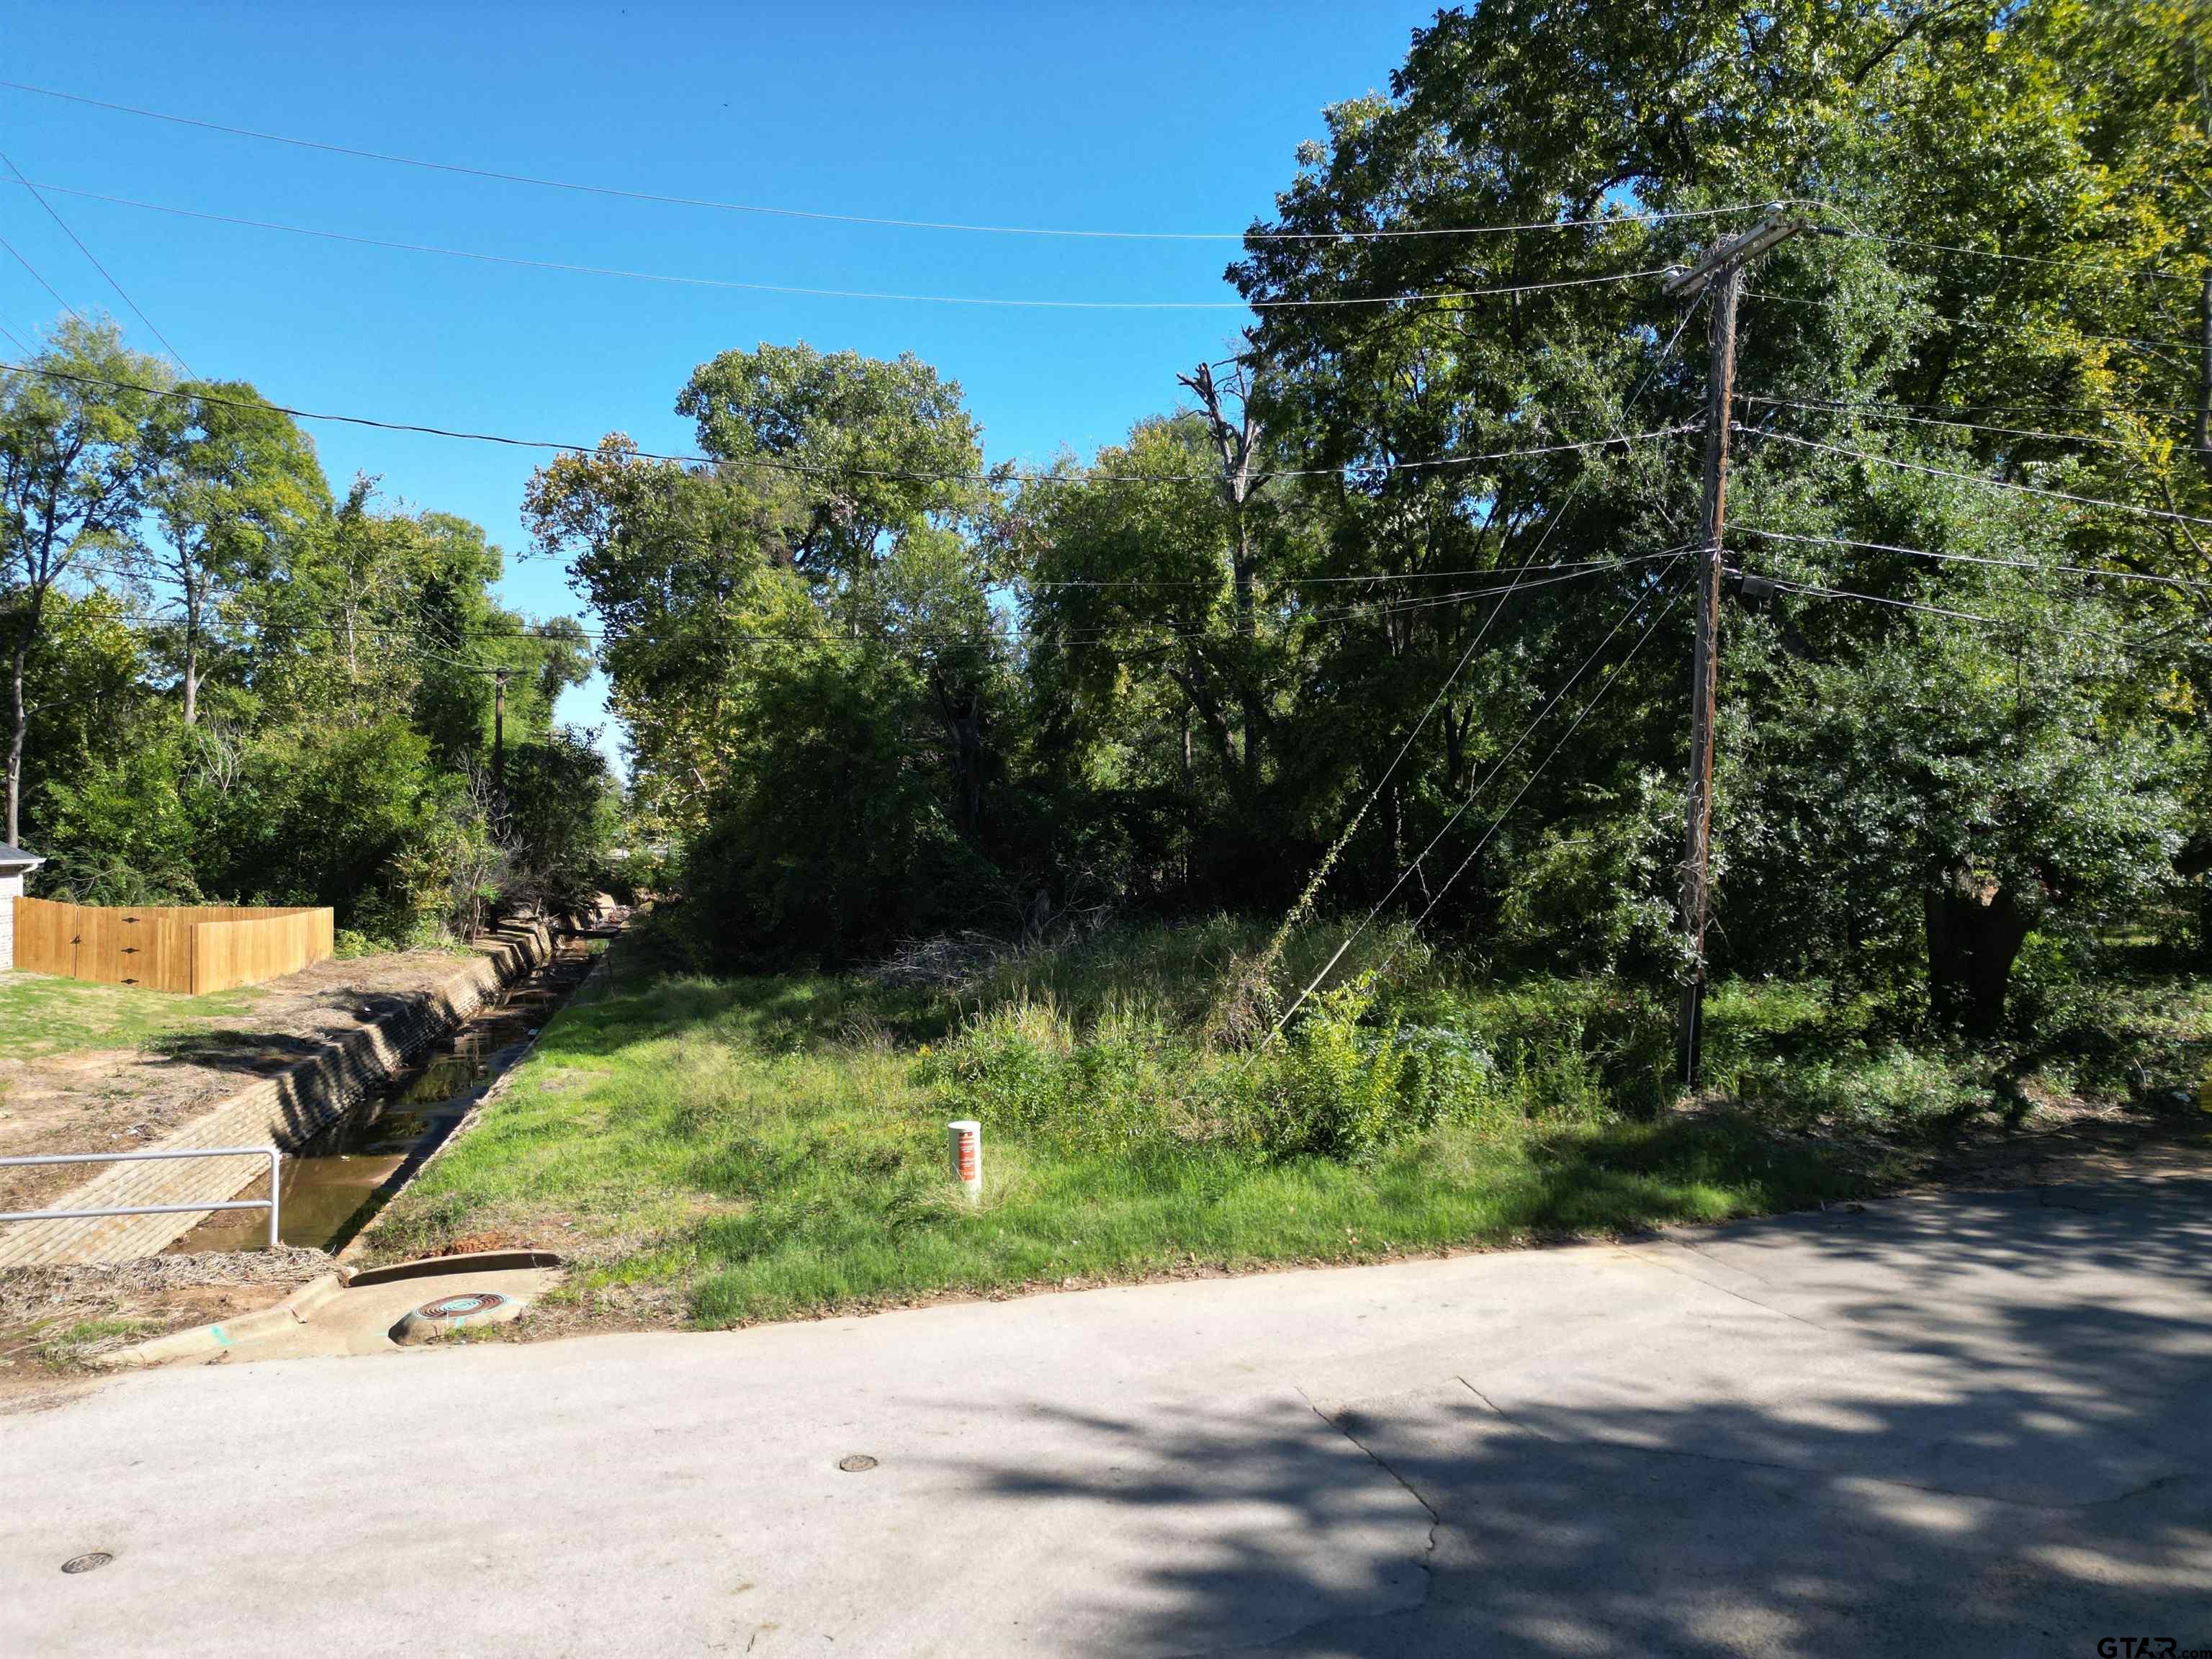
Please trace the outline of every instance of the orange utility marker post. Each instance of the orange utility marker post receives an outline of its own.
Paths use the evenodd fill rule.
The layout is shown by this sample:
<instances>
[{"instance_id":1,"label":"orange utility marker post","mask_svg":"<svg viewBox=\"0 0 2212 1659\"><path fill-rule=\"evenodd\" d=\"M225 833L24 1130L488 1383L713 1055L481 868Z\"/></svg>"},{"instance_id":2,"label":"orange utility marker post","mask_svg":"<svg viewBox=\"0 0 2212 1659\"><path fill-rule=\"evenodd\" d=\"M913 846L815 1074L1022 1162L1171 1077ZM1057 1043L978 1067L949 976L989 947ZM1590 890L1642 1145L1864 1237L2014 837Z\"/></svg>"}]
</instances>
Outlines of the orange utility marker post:
<instances>
[{"instance_id":1,"label":"orange utility marker post","mask_svg":"<svg viewBox=\"0 0 2212 1659\"><path fill-rule=\"evenodd\" d=\"M1696 296L1710 284L1713 293L1702 534L1692 672L1691 746L1680 908L1691 963L1680 995L1677 1036L1678 1073L1686 1087L1698 1082L1705 970L1705 939L1708 911L1713 734L1716 719L1718 622L1738 308L1745 269L1751 261L1803 228L1795 221L1775 219L1713 246L1698 264L1671 277L1665 287L1670 295Z\"/></svg>"},{"instance_id":2,"label":"orange utility marker post","mask_svg":"<svg viewBox=\"0 0 2212 1659\"><path fill-rule=\"evenodd\" d=\"M980 1203L982 1186L981 1123L971 1119L948 1122L948 1154L951 1172L971 1203Z\"/></svg>"}]
</instances>

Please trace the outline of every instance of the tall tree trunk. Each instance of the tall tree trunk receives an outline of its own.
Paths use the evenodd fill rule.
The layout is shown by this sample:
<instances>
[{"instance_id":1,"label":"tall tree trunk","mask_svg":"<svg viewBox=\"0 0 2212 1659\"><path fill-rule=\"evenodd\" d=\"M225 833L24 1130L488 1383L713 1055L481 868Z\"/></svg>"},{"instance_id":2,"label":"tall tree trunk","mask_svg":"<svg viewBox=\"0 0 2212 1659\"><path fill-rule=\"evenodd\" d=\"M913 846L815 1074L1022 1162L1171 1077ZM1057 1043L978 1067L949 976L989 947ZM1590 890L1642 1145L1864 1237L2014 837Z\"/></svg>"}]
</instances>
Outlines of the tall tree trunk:
<instances>
[{"instance_id":1,"label":"tall tree trunk","mask_svg":"<svg viewBox=\"0 0 2212 1659\"><path fill-rule=\"evenodd\" d=\"M948 738L956 823L963 837L973 842L980 834L982 802L982 732L985 721L981 691L971 689L956 701L942 673L933 666L931 672L932 685Z\"/></svg>"},{"instance_id":2,"label":"tall tree trunk","mask_svg":"<svg viewBox=\"0 0 2212 1659\"><path fill-rule=\"evenodd\" d=\"M1239 652L1232 676L1240 717L1237 763L1246 799L1257 798L1267 717L1264 696L1253 681L1256 625L1255 585L1256 560L1249 527L1249 505L1266 479L1255 474L1261 430L1250 410L1254 376L1248 358L1225 386L1216 379L1211 364L1204 363L1176 379L1197 396L1221 461L1221 496L1231 515L1232 599ZM1238 400L1237 416L1233 421L1224 407L1224 391Z\"/></svg>"},{"instance_id":3,"label":"tall tree trunk","mask_svg":"<svg viewBox=\"0 0 2212 1659\"><path fill-rule=\"evenodd\" d=\"M22 761L27 728L28 712L25 692L27 658L40 624L46 589L43 584L31 586L24 594L26 609L11 650L11 719L6 769L6 842L21 847L20 811Z\"/></svg>"},{"instance_id":4,"label":"tall tree trunk","mask_svg":"<svg viewBox=\"0 0 2212 1659\"><path fill-rule=\"evenodd\" d=\"M21 766L27 723L24 690L25 671L32 627L27 622L19 634L11 654L11 719L9 744L6 765L6 842L20 847L20 800Z\"/></svg>"},{"instance_id":5,"label":"tall tree trunk","mask_svg":"<svg viewBox=\"0 0 2212 1659\"><path fill-rule=\"evenodd\" d=\"M1995 1035L2002 1024L2011 970L2032 925L2013 891L1961 867L1954 868L1942 883L1923 893L1931 1014L1942 1023L1959 1022L1970 1036L1983 1039Z\"/></svg>"},{"instance_id":6,"label":"tall tree trunk","mask_svg":"<svg viewBox=\"0 0 2212 1659\"><path fill-rule=\"evenodd\" d=\"M182 722L186 728L197 724L197 696L199 684L198 665L200 590L196 577L196 568L188 554L183 560L183 587L186 633L184 665Z\"/></svg>"}]
</instances>

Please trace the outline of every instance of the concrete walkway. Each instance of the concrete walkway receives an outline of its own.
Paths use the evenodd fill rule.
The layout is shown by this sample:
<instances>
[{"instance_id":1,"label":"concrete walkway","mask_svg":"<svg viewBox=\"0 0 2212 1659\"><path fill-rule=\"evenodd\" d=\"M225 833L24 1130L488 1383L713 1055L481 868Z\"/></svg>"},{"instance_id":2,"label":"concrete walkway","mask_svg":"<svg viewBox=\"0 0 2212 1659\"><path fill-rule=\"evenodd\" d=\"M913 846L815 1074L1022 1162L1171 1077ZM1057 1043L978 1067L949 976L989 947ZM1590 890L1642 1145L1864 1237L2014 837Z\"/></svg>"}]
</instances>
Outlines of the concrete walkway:
<instances>
[{"instance_id":1,"label":"concrete walkway","mask_svg":"<svg viewBox=\"0 0 2212 1659\"><path fill-rule=\"evenodd\" d=\"M127 1378L55 1409L0 1419L0 1653L33 1655L325 1653L862 1655L1907 1653L2094 1655L2102 1636L2173 1636L2179 1649L2212 1648L2212 1176L2186 1172L2008 1193L1950 1194L1611 1245L1066 1295L715 1335L652 1335L165 1371ZM97 1549L112 1564L65 1577L64 1559Z\"/></svg>"}]
</instances>

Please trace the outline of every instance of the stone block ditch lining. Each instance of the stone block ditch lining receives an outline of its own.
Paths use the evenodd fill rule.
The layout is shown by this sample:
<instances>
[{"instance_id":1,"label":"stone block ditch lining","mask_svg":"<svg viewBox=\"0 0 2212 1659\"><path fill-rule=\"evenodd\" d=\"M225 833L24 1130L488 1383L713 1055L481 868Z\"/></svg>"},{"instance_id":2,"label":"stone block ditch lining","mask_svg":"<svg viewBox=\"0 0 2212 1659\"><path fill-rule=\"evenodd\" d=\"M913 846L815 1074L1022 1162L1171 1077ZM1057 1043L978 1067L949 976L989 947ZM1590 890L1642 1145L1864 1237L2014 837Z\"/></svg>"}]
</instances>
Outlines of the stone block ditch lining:
<instances>
[{"instance_id":1,"label":"stone block ditch lining","mask_svg":"<svg viewBox=\"0 0 2212 1659\"><path fill-rule=\"evenodd\" d=\"M542 926L505 931L429 994L349 1033L316 1056L256 1082L211 1106L184 1127L143 1151L274 1144L288 1151L303 1145L389 1079L431 1043L551 957L551 937ZM0 1224L0 1268L68 1263L115 1263L159 1253L213 1212ZM224 1201L267 1168L264 1158L153 1160L116 1164L42 1207L64 1209Z\"/></svg>"}]
</instances>

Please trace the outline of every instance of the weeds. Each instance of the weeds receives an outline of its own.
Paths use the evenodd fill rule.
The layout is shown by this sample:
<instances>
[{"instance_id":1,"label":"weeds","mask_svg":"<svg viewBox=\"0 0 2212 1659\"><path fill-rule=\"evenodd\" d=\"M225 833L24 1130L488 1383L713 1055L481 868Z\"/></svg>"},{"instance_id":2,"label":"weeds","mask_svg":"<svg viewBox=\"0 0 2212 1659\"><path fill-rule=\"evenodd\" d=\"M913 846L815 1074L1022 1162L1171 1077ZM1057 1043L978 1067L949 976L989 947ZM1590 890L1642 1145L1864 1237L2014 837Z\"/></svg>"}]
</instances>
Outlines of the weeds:
<instances>
[{"instance_id":1,"label":"weeds","mask_svg":"<svg viewBox=\"0 0 2212 1659\"><path fill-rule=\"evenodd\" d=\"M1905 1042L1887 1009L1816 984L1723 984L1709 998L1705 1109L1672 1110L1670 1009L1650 990L1615 978L1495 980L1440 956L1364 941L1276 1042L1248 1018L1224 1019L1224 986L1267 945L1263 927L1221 918L1106 931L1079 942L975 956L971 976L699 978L642 937L622 940L592 1000L574 1002L549 1027L507 1096L393 1205L373 1245L383 1257L423 1254L487 1229L562 1250L583 1303L677 1308L707 1326L1047 1283L1286 1261L1319 1262L1739 1215L1844 1197L2004 1102L1994 1079L2008 1065L2037 1097L2127 1066L2079 1053L1977 1054ZM2093 1012L2122 1051L2180 1065L2212 1031L2212 1001L2200 992L2143 989ZM1344 939L1340 926L1294 933L1275 979L1243 992L1248 1011L1283 1007ZM972 1115L985 1125L985 1201L969 1206L945 1170L944 1122Z\"/></svg>"}]
</instances>

